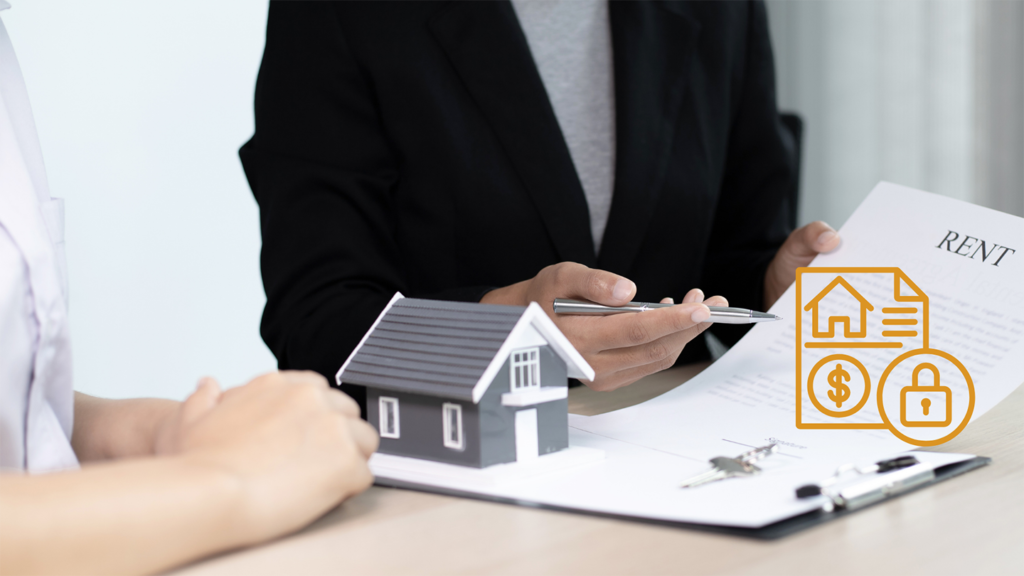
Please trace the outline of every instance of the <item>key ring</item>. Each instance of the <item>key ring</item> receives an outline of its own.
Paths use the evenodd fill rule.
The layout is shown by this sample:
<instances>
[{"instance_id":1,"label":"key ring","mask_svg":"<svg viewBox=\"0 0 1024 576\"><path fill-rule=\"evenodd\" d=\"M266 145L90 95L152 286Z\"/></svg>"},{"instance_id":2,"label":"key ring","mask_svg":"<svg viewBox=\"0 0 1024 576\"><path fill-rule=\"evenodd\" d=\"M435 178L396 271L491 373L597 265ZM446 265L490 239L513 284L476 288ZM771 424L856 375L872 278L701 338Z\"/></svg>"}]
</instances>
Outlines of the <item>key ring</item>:
<instances>
[{"instance_id":1,"label":"key ring","mask_svg":"<svg viewBox=\"0 0 1024 576\"><path fill-rule=\"evenodd\" d=\"M777 443L773 443L768 445L750 450L739 455L736 459L746 464L753 464L773 454L777 453L779 449Z\"/></svg>"}]
</instances>

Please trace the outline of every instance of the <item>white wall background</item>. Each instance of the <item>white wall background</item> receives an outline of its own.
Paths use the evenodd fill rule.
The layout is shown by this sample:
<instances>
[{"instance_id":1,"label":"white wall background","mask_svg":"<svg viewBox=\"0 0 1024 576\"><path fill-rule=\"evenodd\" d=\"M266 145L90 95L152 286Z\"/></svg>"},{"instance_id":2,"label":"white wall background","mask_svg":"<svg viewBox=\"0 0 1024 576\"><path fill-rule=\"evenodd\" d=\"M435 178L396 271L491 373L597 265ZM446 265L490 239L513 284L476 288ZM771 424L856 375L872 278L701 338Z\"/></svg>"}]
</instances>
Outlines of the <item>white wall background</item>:
<instances>
[{"instance_id":1,"label":"white wall background","mask_svg":"<svg viewBox=\"0 0 1024 576\"><path fill-rule=\"evenodd\" d=\"M1024 217L1024 49L1024 2L957 0L767 0L776 65L780 108L797 111L805 121L800 222L823 219L836 226L841 225L880 179L977 203Z\"/></svg>"},{"instance_id":2,"label":"white wall background","mask_svg":"<svg viewBox=\"0 0 1024 576\"><path fill-rule=\"evenodd\" d=\"M975 194L977 203L1024 217L1024 0L983 0L975 3L973 16L975 44L974 84L975 88Z\"/></svg>"},{"instance_id":3,"label":"white wall background","mask_svg":"<svg viewBox=\"0 0 1024 576\"><path fill-rule=\"evenodd\" d=\"M971 45L970 1L849 1L820 2L773 1L769 6L777 63L780 107L800 111L806 122L801 220L825 219L838 228L880 179L964 199L971 200L972 101L970 52L966 48Z\"/></svg>"},{"instance_id":4,"label":"white wall background","mask_svg":"<svg viewBox=\"0 0 1024 576\"><path fill-rule=\"evenodd\" d=\"M225 385L240 384L255 374L276 368L275 360L259 338L258 325L264 301L258 259L260 245L258 212L237 157L237 149L253 133L252 94L264 43L266 3L242 0L154 2L133 0L10 0L12 8L1 13L20 61L34 109L52 194L67 199L66 235L71 289L71 314L76 386L81 391L110 397L149 396L184 398L203 374L217 376Z\"/></svg>"}]
</instances>

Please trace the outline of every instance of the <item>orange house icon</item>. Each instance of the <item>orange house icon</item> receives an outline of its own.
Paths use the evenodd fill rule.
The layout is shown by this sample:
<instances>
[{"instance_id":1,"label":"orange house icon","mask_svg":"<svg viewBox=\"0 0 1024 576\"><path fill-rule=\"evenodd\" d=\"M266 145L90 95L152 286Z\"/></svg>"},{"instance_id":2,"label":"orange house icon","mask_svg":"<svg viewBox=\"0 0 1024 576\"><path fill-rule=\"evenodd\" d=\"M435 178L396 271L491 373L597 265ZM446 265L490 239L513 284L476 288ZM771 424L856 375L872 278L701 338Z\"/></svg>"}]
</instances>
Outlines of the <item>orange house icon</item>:
<instances>
[{"instance_id":1,"label":"orange house icon","mask_svg":"<svg viewBox=\"0 0 1024 576\"><path fill-rule=\"evenodd\" d=\"M841 276L837 277L807 304L803 309L812 311L813 337L818 338L836 338L836 324L843 324L843 336L847 338L865 338L867 331L867 312L874 310L873 306ZM859 330L853 332L850 317L834 315L828 318L828 331L819 330L819 304L822 299L840 285L859 302Z\"/></svg>"}]
</instances>

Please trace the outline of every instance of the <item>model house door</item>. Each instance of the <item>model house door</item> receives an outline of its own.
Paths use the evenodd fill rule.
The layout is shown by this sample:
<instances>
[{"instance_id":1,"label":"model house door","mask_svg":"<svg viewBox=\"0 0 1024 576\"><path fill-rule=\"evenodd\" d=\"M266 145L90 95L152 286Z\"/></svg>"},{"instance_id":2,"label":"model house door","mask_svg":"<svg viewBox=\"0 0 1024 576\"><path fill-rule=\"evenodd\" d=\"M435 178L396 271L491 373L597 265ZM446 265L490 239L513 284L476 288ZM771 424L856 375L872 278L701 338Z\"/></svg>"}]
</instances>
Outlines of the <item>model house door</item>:
<instances>
[{"instance_id":1,"label":"model house door","mask_svg":"<svg viewBox=\"0 0 1024 576\"><path fill-rule=\"evenodd\" d=\"M520 462L537 458L539 451L539 444L537 410L534 409L516 411L515 419L516 460Z\"/></svg>"}]
</instances>

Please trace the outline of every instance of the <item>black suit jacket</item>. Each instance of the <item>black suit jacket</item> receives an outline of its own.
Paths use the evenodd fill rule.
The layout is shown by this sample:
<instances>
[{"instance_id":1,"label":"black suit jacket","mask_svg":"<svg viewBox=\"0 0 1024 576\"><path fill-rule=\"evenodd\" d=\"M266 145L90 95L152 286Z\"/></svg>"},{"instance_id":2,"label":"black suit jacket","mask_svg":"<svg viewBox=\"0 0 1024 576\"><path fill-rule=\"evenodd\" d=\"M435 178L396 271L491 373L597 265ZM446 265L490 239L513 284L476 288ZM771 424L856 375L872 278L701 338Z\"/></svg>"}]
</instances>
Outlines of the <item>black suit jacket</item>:
<instances>
[{"instance_id":1,"label":"black suit jacket","mask_svg":"<svg viewBox=\"0 0 1024 576\"><path fill-rule=\"evenodd\" d=\"M636 281L640 301L682 296L693 286L728 297L732 305L761 309L763 278L767 264L788 233L784 198L794 179L792 145L780 123L775 102L774 73L764 5L760 2L614 2L610 5L616 102L616 163L613 201L600 255L595 255L584 193L514 10L508 2L271 2L265 52L256 87L254 136L239 152L260 211L263 240L261 263L267 299L260 333L284 369L314 369L331 379L396 290L410 296L477 301L488 289L528 279L549 263L573 261L619 273ZM684 350L683 361L707 354L699 341ZM722 338L735 340L726 327L715 327Z\"/></svg>"}]
</instances>

